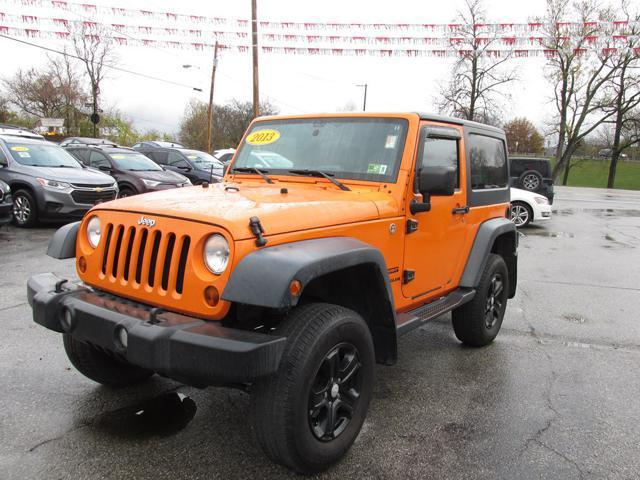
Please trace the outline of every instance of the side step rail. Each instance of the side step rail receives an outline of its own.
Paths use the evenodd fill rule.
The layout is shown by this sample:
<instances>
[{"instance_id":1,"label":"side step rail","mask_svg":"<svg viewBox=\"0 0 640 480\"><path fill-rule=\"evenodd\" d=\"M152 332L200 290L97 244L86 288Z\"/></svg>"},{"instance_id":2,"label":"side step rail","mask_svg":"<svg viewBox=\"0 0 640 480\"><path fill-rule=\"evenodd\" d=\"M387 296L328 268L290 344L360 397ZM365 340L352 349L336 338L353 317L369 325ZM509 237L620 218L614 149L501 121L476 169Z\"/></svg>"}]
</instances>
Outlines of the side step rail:
<instances>
[{"instance_id":1,"label":"side step rail","mask_svg":"<svg viewBox=\"0 0 640 480\"><path fill-rule=\"evenodd\" d=\"M398 335L403 335L431 320L458 307L471 300L475 294L475 289L459 288L454 291L443 297L442 297L411 311L405 312L397 315L396 329Z\"/></svg>"}]
</instances>

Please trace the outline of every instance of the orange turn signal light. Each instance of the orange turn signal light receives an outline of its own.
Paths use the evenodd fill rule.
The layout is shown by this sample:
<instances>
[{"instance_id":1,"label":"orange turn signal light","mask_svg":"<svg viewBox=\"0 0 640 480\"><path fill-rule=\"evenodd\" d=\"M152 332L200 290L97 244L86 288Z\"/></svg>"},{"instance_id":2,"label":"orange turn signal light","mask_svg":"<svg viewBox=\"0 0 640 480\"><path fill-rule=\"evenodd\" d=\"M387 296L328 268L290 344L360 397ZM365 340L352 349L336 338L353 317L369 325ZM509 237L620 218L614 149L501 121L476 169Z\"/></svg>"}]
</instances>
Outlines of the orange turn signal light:
<instances>
[{"instance_id":1,"label":"orange turn signal light","mask_svg":"<svg viewBox=\"0 0 640 480\"><path fill-rule=\"evenodd\" d=\"M302 286L301 282L297 280L293 280L290 284L289 287L289 291L291 295L295 297L299 296L302 291Z\"/></svg>"},{"instance_id":2,"label":"orange turn signal light","mask_svg":"<svg viewBox=\"0 0 640 480\"><path fill-rule=\"evenodd\" d=\"M204 294L205 302L211 307L215 307L219 302L220 298L219 293L216 287L212 286L205 287Z\"/></svg>"},{"instance_id":3,"label":"orange turn signal light","mask_svg":"<svg viewBox=\"0 0 640 480\"><path fill-rule=\"evenodd\" d=\"M78 260L78 269L79 269L81 273L85 273L87 268L87 264L86 260L84 256L80 256Z\"/></svg>"}]
</instances>

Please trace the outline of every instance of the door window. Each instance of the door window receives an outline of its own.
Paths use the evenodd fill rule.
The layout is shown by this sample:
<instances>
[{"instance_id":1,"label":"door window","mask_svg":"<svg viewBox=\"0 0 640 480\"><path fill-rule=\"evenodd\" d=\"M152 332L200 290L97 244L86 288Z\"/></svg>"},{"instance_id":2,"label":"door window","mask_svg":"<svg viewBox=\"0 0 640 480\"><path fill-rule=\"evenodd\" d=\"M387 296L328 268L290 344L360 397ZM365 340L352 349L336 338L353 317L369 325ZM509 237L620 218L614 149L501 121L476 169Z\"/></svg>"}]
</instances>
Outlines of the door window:
<instances>
[{"instance_id":1,"label":"door window","mask_svg":"<svg viewBox=\"0 0 640 480\"><path fill-rule=\"evenodd\" d=\"M100 167L104 167L111 168L110 163L102 153L95 151L91 151L89 157L89 166L93 168L99 169Z\"/></svg>"},{"instance_id":2,"label":"door window","mask_svg":"<svg viewBox=\"0 0 640 480\"><path fill-rule=\"evenodd\" d=\"M168 155L167 160L167 164L170 166L178 168L189 168L189 165L179 153L173 152L169 152Z\"/></svg>"},{"instance_id":3,"label":"door window","mask_svg":"<svg viewBox=\"0 0 640 480\"><path fill-rule=\"evenodd\" d=\"M455 169L456 175L456 188L459 188L459 164L458 141L454 139L426 138L422 149L422 157L421 166L434 166L451 167Z\"/></svg>"}]
</instances>

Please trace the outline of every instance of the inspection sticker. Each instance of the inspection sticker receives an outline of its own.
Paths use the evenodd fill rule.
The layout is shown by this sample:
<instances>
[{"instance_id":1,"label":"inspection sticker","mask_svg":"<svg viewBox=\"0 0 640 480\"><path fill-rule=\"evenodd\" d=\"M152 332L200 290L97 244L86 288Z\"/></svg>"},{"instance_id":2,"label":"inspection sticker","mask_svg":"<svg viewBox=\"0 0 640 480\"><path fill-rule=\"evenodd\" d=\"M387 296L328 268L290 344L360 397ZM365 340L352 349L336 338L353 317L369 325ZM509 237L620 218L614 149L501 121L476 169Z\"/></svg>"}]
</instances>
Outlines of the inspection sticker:
<instances>
[{"instance_id":1,"label":"inspection sticker","mask_svg":"<svg viewBox=\"0 0 640 480\"><path fill-rule=\"evenodd\" d=\"M386 174L387 166L386 164L379 164L369 163L368 166L367 173L370 174L378 174L382 175Z\"/></svg>"},{"instance_id":2,"label":"inspection sticker","mask_svg":"<svg viewBox=\"0 0 640 480\"><path fill-rule=\"evenodd\" d=\"M395 148L398 136L396 135L389 135L386 137L385 148L386 149L393 149Z\"/></svg>"},{"instance_id":3,"label":"inspection sticker","mask_svg":"<svg viewBox=\"0 0 640 480\"><path fill-rule=\"evenodd\" d=\"M264 145L272 143L276 141L280 138L280 134L277 130L267 129L263 129L252 132L247 138L245 142L251 145Z\"/></svg>"},{"instance_id":4,"label":"inspection sticker","mask_svg":"<svg viewBox=\"0 0 640 480\"><path fill-rule=\"evenodd\" d=\"M15 147L11 147L12 152L13 151L20 152L24 152L29 150L28 147L20 146L13 146Z\"/></svg>"}]
</instances>

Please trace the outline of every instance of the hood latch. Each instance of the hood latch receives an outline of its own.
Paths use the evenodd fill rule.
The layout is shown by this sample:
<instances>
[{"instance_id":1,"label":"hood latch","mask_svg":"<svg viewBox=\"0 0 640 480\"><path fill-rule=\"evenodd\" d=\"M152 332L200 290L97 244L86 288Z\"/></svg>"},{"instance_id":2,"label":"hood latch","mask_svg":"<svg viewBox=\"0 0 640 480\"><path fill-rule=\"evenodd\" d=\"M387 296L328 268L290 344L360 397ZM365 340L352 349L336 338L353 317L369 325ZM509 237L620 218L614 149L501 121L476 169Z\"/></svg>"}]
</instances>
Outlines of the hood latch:
<instances>
[{"instance_id":1,"label":"hood latch","mask_svg":"<svg viewBox=\"0 0 640 480\"><path fill-rule=\"evenodd\" d=\"M252 232L256 238L255 242L256 246L261 247L267 244L267 240L265 239L263 235L265 232L262 226L258 217L255 216L250 218L249 225Z\"/></svg>"}]
</instances>

